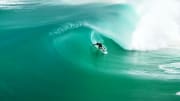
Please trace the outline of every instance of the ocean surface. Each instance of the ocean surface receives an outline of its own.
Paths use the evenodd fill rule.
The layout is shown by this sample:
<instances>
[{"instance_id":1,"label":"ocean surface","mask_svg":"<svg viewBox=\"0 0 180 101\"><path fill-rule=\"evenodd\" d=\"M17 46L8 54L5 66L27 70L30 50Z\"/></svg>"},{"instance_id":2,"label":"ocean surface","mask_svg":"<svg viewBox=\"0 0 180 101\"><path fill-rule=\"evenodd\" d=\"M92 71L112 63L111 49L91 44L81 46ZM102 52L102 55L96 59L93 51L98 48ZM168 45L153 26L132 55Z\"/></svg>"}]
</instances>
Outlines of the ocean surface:
<instances>
[{"instance_id":1,"label":"ocean surface","mask_svg":"<svg viewBox=\"0 0 180 101\"><path fill-rule=\"evenodd\" d=\"M177 13L173 13L178 9L171 7L177 7L177 1L173 0L165 3L166 0L155 2L157 6L150 10L152 2L130 2L133 0L127 0L128 2L119 3L111 1L94 3L86 1L83 2L66 0L69 2L54 0L41 0L37 1L33 0L2 0L0 3L0 101L180 101L180 49L178 48L180 43L179 25L178 21L174 20ZM92 45L92 39L102 43L107 48L108 54L104 55ZM158 9L160 3L164 9Z\"/></svg>"}]
</instances>

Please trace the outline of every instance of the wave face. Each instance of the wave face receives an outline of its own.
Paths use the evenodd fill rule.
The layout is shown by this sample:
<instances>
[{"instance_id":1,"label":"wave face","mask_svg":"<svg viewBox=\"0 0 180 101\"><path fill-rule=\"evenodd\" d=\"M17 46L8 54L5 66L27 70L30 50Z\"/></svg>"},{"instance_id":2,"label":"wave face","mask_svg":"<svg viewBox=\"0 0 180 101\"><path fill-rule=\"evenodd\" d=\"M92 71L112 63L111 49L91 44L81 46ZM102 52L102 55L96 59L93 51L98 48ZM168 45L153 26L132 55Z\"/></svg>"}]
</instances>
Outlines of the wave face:
<instances>
[{"instance_id":1,"label":"wave face","mask_svg":"<svg viewBox=\"0 0 180 101\"><path fill-rule=\"evenodd\" d=\"M127 50L153 50L163 48L178 47L180 42L179 36L180 38L179 31L179 20L178 22L179 15L178 11L180 6L178 1L174 0L168 1L170 0L159 0L158 2L154 0L150 1L146 1L133 0L135 1L129 0L124 0L116 1L118 0L95 1L91 1L87 0L83 1L76 0L76 2L71 0L60 0L62 1L54 0L49 1L45 0L36 1L30 0L3 0L0 4L0 8L9 8L13 7L22 8L27 8L31 9L31 5L36 6L42 9L47 10L47 8L40 7L43 5L54 5L58 6L56 11L61 12L58 14L53 13L43 15L47 17L41 19L40 22L38 18L33 18L34 22L19 21L25 24L21 25L11 25L16 27L21 26L25 27L33 24L37 26L45 25L50 23L53 24L57 21L56 25L61 24L61 27L67 27L67 24L75 25L77 23L81 23L81 26L85 26L90 28L94 30L111 39L118 44L123 48ZM23 18L31 18L33 15L27 13L26 15L22 15ZM2 28L7 27L6 24L1 24ZM39 12L34 10L36 17ZM94 4L95 2L102 3L100 4ZM74 13L67 13L71 11ZM88 3L94 3L92 4L86 4ZM121 4L115 4L117 3L123 3ZM84 5L78 5L82 3ZM56 9L51 7L50 9ZM66 10L68 12L62 12ZM69 27L68 30L72 30ZM36 23L38 20L39 24ZM63 6L68 5L70 6ZM12 23L14 22L9 22ZM57 35L57 30L56 33Z\"/></svg>"},{"instance_id":2,"label":"wave face","mask_svg":"<svg viewBox=\"0 0 180 101\"><path fill-rule=\"evenodd\" d=\"M123 48L125 49L129 49L133 30L135 30L135 26L137 21L137 16L135 12L131 6L130 5L120 4L109 5L105 4L91 4L89 5L76 5L62 6L64 5L58 6L50 6L45 8L45 7L40 5L35 9L28 8L26 9L21 9L16 12L10 11L9 16L2 16L1 22L2 22L0 25L2 30L20 28L26 28L50 25L50 24L55 26L52 30L51 35L56 34L54 35L60 34L64 32L65 34L65 31L72 30L76 27L84 26L89 28L100 33L103 36L105 36L111 39L117 43ZM14 18L22 18L17 21L13 21ZM35 12L32 14L28 13L30 12ZM47 11L51 13L46 14ZM42 10L37 10L40 9ZM56 12L51 12L54 11ZM83 33L86 34L88 33ZM86 37L89 38L91 37Z\"/></svg>"}]
</instances>

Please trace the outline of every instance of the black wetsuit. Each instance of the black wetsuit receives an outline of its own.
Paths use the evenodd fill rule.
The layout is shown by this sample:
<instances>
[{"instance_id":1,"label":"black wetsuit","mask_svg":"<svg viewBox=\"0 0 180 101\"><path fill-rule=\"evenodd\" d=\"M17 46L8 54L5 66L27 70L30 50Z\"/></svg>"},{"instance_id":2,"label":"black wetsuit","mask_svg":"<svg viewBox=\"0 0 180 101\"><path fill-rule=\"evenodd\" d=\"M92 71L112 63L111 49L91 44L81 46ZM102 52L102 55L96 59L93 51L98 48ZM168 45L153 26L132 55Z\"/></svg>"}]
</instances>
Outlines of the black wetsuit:
<instances>
[{"instance_id":1,"label":"black wetsuit","mask_svg":"<svg viewBox=\"0 0 180 101\"><path fill-rule=\"evenodd\" d=\"M103 48L103 47L101 43L96 43L95 46L96 44L99 48Z\"/></svg>"}]
</instances>

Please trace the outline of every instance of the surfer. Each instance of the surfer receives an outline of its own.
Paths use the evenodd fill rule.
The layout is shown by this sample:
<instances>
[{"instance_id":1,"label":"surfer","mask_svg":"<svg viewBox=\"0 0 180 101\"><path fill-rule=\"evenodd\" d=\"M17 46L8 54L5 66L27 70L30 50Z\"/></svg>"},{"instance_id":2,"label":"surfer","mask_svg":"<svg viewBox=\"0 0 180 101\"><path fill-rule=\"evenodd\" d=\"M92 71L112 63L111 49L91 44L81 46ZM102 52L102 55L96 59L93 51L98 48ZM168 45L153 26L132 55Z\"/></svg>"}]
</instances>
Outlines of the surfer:
<instances>
[{"instance_id":1,"label":"surfer","mask_svg":"<svg viewBox=\"0 0 180 101\"><path fill-rule=\"evenodd\" d=\"M99 49L103 49L103 47L102 43L96 42L98 43L93 44L96 45L97 45Z\"/></svg>"},{"instance_id":2,"label":"surfer","mask_svg":"<svg viewBox=\"0 0 180 101\"><path fill-rule=\"evenodd\" d=\"M96 44L92 44L95 45L96 48L100 50L103 54L107 54L108 53L105 47L102 43L98 42L94 43Z\"/></svg>"}]
</instances>

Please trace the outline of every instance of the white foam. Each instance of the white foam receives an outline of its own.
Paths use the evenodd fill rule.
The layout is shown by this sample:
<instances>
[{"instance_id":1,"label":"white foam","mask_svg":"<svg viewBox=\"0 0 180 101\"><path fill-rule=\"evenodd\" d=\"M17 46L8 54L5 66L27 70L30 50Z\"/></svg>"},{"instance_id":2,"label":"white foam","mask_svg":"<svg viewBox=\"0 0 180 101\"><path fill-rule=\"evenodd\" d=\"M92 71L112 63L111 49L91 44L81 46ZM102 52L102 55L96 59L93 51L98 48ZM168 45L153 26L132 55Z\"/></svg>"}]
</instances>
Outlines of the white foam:
<instances>
[{"instance_id":1,"label":"white foam","mask_svg":"<svg viewBox=\"0 0 180 101\"><path fill-rule=\"evenodd\" d=\"M7 9L21 8L21 5L26 4L26 2L22 0L0 0L0 8Z\"/></svg>"},{"instance_id":2,"label":"white foam","mask_svg":"<svg viewBox=\"0 0 180 101\"><path fill-rule=\"evenodd\" d=\"M159 65L159 69L160 69L167 73L174 74L180 74L180 63L168 63L170 64L165 64Z\"/></svg>"},{"instance_id":3,"label":"white foam","mask_svg":"<svg viewBox=\"0 0 180 101\"><path fill-rule=\"evenodd\" d=\"M4 5L7 4L5 5L10 4L18 4L22 2L19 0L0 0L0 4L2 5L3 3Z\"/></svg>"},{"instance_id":4,"label":"white foam","mask_svg":"<svg viewBox=\"0 0 180 101\"><path fill-rule=\"evenodd\" d=\"M134 33L133 34L132 44L131 48L137 50L154 50L162 48L166 48L174 46L180 46L180 29L179 31L180 25L176 22L180 22L177 19L180 14L179 13L179 7L180 3L178 1L172 0L152 0L150 1L144 2L141 4L137 5L137 9L141 17L141 19Z\"/></svg>"},{"instance_id":5,"label":"white foam","mask_svg":"<svg viewBox=\"0 0 180 101\"><path fill-rule=\"evenodd\" d=\"M175 93L177 94L175 95L180 96L180 91Z\"/></svg>"}]
</instances>

